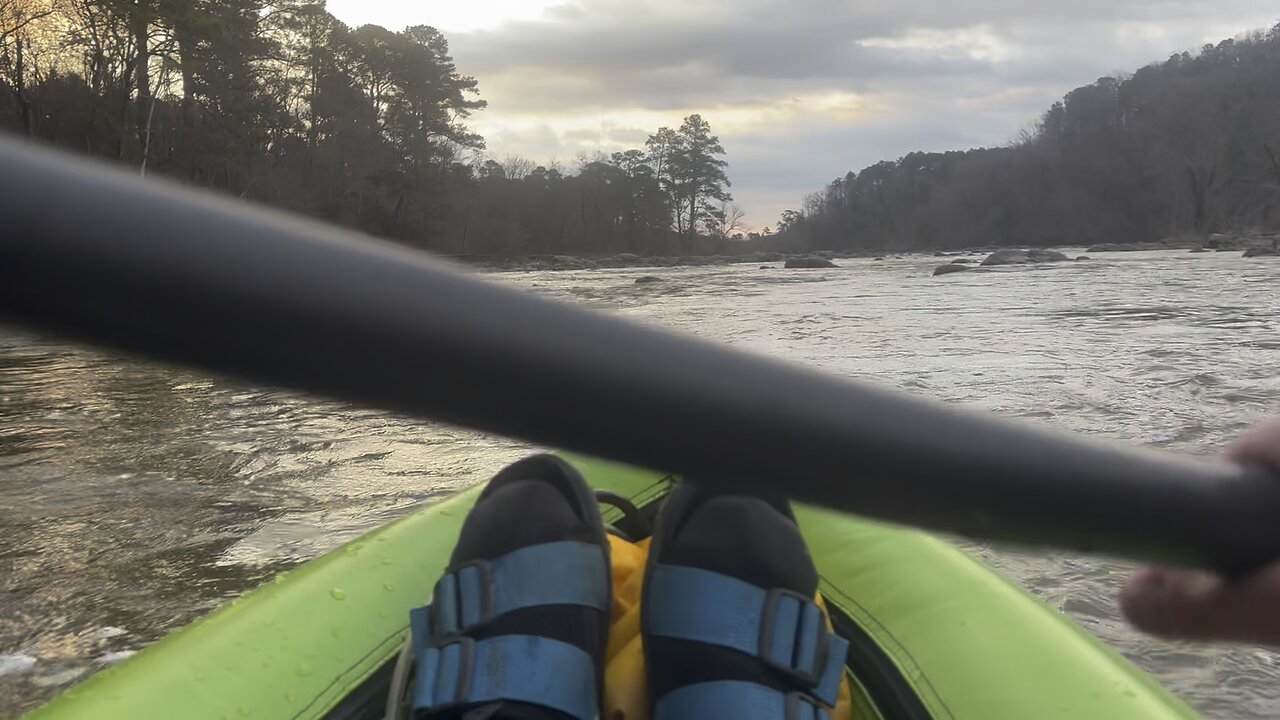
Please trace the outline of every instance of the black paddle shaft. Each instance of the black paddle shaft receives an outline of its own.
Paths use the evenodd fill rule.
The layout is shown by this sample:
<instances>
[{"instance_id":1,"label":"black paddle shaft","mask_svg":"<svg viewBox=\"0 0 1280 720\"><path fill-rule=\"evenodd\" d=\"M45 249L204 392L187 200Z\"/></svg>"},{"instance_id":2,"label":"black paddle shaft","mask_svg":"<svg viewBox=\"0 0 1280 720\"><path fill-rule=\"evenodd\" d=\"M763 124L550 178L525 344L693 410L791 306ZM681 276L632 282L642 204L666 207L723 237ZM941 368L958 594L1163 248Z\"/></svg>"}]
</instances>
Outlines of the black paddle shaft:
<instances>
[{"instance_id":1,"label":"black paddle shaft","mask_svg":"<svg viewBox=\"0 0 1280 720\"><path fill-rule=\"evenodd\" d=\"M1124 448L1037 430L544 299L487 282L418 252L235 201L138 179L92 163L5 141L0 143L0 318L180 363L696 477L781 491L797 499L861 515L973 537L1243 572L1280 557L1280 483L1260 469Z\"/></svg>"}]
</instances>

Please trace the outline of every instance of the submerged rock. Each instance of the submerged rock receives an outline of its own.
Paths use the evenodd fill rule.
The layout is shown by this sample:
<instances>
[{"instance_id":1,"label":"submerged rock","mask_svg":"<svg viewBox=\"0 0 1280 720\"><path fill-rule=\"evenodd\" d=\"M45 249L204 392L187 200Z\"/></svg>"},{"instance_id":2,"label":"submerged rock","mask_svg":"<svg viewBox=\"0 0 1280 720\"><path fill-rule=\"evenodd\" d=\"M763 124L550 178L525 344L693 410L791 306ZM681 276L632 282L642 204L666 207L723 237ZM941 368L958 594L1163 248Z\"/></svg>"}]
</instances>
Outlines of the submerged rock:
<instances>
[{"instance_id":1,"label":"submerged rock","mask_svg":"<svg viewBox=\"0 0 1280 720\"><path fill-rule=\"evenodd\" d=\"M636 278L634 281L635 284L646 284L651 283L660 282L664 279L657 276L647 275Z\"/></svg>"},{"instance_id":2,"label":"submerged rock","mask_svg":"<svg viewBox=\"0 0 1280 720\"><path fill-rule=\"evenodd\" d=\"M981 264L985 266L1019 264L1027 264L1053 262L1068 261L1069 257L1059 251L1039 249L1015 250L1010 249L993 252L984 259Z\"/></svg>"},{"instance_id":3,"label":"submerged rock","mask_svg":"<svg viewBox=\"0 0 1280 720\"><path fill-rule=\"evenodd\" d=\"M965 264L948 263L948 264L937 266L932 273L933 276L937 276L971 270L972 268Z\"/></svg>"},{"instance_id":4,"label":"submerged rock","mask_svg":"<svg viewBox=\"0 0 1280 720\"><path fill-rule=\"evenodd\" d=\"M1074 261L1089 261L1092 259L1088 256L1087 256L1081 255L1083 256L1077 256Z\"/></svg>"},{"instance_id":5,"label":"submerged rock","mask_svg":"<svg viewBox=\"0 0 1280 720\"><path fill-rule=\"evenodd\" d=\"M1280 249L1277 248L1256 247L1246 250L1241 256L1247 258L1251 257L1280 256Z\"/></svg>"},{"instance_id":6,"label":"submerged rock","mask_svg":"<svg viewBox=\"0 0 1280 720\"><path fill-rule=\"evenodd\" d=\"M811 257L793 258L786 260L784 267L787 268L806 269L831 268L839 267L830 260L822 257L810 256Z\"/></svg>"},{"instance_id":7,"label":"submerged rock","mask_svg":"<svg viewBox=\"0 0 1280 720\"><path fill-rule=\"evenodd\" d=\"M951 264L965 264L978 263L979 261L973 258L959 258L951 261Z\"/></svg>"}]
</instances>

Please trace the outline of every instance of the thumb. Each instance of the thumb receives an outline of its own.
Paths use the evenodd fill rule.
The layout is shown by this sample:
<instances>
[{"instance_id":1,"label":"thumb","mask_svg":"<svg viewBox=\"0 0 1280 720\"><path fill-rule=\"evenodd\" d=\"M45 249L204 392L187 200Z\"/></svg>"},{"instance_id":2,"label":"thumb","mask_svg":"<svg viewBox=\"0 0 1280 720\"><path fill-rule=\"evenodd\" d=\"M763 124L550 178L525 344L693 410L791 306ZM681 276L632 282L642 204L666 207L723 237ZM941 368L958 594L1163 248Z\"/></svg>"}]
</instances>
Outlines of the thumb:
<instances>
[{"instance_id":1,"label":"thumb","mask_svg":"<svg viewBox=\"0 0 1280 720\"><path fill-rule=\"evenodd\" d=\"M1120 603L1125 616L1138 628L1155 635L1194 640L1221 640L1266 644L1280 644L1280 564L1275 564L1241 580L1229 582L1215 575L1199 571L1162 568L1146 568L1133 573L1121 591Z\"/></svg>"}]
</instances>

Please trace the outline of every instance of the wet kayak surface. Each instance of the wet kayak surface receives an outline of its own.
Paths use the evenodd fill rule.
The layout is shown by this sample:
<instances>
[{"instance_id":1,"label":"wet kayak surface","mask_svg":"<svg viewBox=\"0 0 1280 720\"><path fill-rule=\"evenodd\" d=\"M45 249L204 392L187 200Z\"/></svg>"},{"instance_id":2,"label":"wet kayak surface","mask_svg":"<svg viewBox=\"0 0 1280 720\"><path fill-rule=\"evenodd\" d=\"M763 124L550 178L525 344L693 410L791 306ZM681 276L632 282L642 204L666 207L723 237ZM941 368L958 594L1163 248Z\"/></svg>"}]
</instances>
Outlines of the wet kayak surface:
<instances>
[{"instance_id":1,"label":"wet kayak surface","mask_svg":"<svg viewBox=\"0 0 1280 720\"><path fill-rule=\"evenodd\" d=\"M0 717L10 717L283 570L427 501L480 480L530 449L517 442L271 389L258 388L4 329L0 333ZM1254 420L1280 410L1280 259L1165 251L1095 255L1093 261L979 270L930 278L937 257L838 260L839 268L810 270L733 266L499 274L490 279L835 372L1072 431L1186 452L1214 452ZM971 546L983 558L1114 646L1210 718L1268 718L1280 715L1280 656L1262 649L1173 643L1143 638L1122 625L1113 598L1126 566L1092 558Z\"/></svg>"}]
</instances>

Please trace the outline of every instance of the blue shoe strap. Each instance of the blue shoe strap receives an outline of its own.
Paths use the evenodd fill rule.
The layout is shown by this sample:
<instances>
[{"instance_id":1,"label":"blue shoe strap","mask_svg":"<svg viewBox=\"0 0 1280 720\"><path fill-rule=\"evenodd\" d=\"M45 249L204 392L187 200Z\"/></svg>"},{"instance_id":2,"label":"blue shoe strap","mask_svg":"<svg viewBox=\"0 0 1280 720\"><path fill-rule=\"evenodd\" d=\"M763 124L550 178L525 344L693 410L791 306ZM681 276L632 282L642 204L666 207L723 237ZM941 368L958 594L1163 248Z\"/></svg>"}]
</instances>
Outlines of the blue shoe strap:
<instances>
[{"instance_id":1,"label":"blue shoe strap","mask_svg":"<svg viewBox=\"0 0 1280 720\"><path fill-rule=\"evenodd\" d=\"M766 590L737 578L703 569L684 566L657 564L651 569L650 588L646 595L647 632L654 635L704 643L733 649L759 658L763 662L795 680L798 687L827 705L834 704L848 648L848 642L828 630L823 612L811 599L787 590Z\"/></svg>"},{"instance_id":2,"label":"blue shoe strap","mask_svg":"<svg viewBox=\"0 0 1280 720\"><path fill-rule=\"evenodd\" d=\"M438 711L496 701L514 701L553 709L578 720L594 720L598 714L595 665L589 654L573 645L540 636L508 635L477 641L464 637L437 647L428 646L417 655L416 677L411 702L414 717L429 715ZM425 614L415 611L417 625L425 624Z\"/></svg>"},{"instance_id":3,"label":"blue shoe strap","mask_svg":"<svg viewBox=\"0 0 1280 720\"><path fill-rule=\"evenodd\" d=\"M443 575L435 587L430 607L430 627L436 643L455 637L508 612L529 607L556 605L579 605L607 612L611 579L606 555L599 544L574 541L559 541L520 548L498 558L471 562Z\"/></svg>"},{"instance_id":4,"label":"blue shoe strap","mask_svg":"<svg viewBox=\"0 0 1280 720\"><path fill-rule=\"evenodd\" d=\"M705 720L709 718L733 718L737 720L830 720L830 712L802 693L786 693L755 683L743 681L715 681L684 686L668 693L657 700L652 720Z\"/></svg>"}]
</instances>

